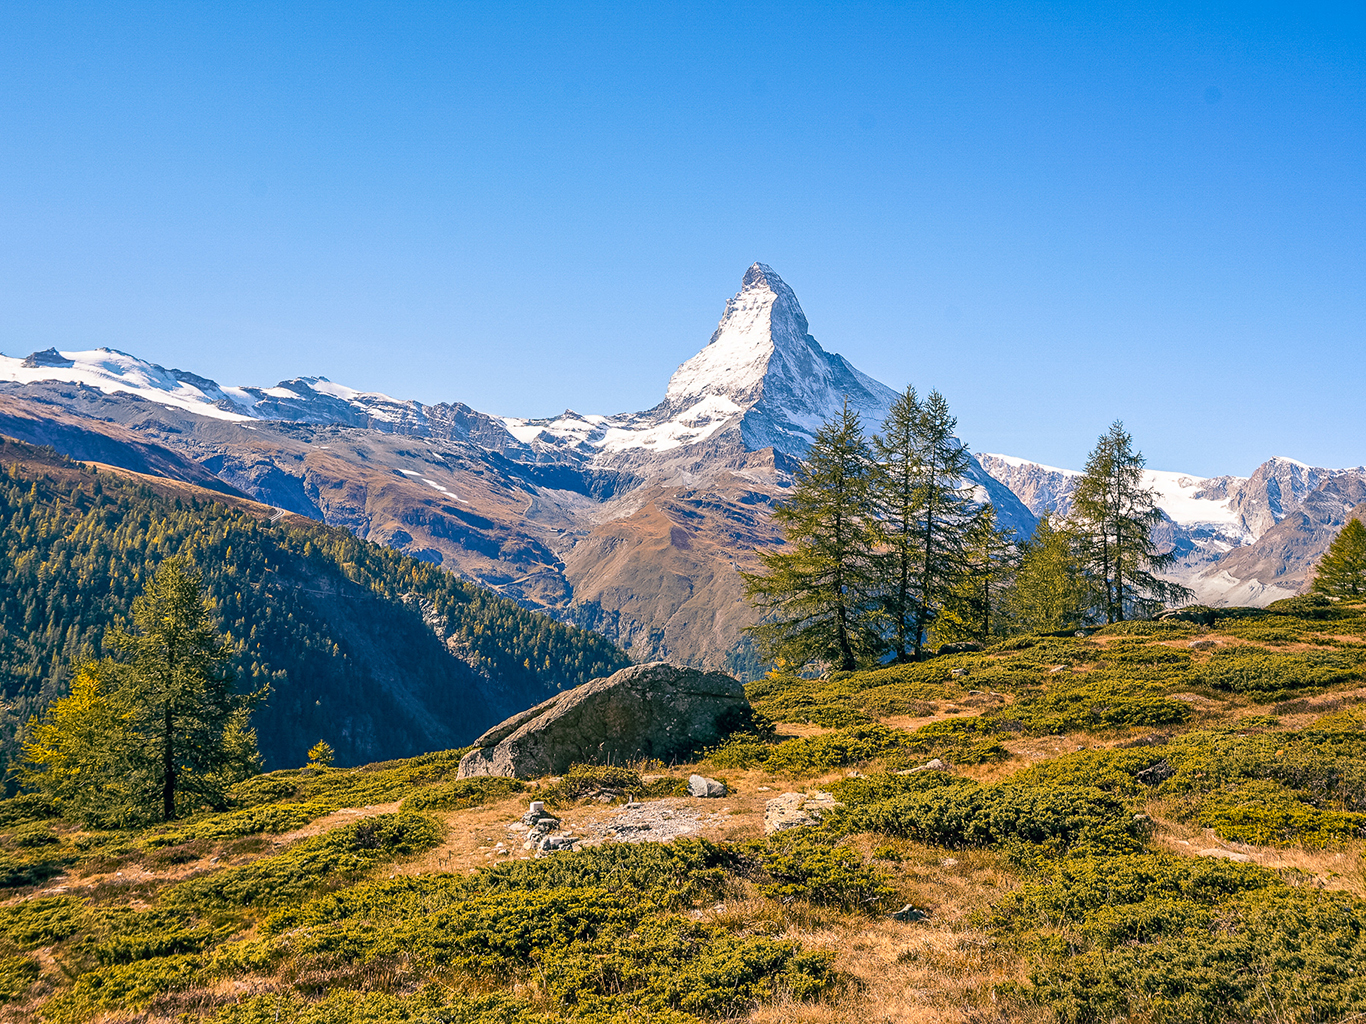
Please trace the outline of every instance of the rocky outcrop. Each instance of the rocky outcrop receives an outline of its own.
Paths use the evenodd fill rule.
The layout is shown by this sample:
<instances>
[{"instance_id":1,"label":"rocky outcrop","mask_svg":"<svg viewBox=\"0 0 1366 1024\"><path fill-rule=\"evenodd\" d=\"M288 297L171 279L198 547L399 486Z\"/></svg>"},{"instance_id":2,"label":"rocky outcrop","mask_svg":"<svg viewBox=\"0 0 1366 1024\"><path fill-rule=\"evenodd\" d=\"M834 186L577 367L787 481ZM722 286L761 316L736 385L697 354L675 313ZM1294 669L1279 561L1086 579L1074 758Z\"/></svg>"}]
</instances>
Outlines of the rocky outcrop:
<instances>
[{"instance_id":1,"label":"rocky outcrop","mask_svg":"<svg viewBox=\"0 0 1366 1024\"><path fill-rule=\"evenodd\" d=\"M490 775L524 778L561 774L573 763L621 763L640 757L675 758L717 741L747 717L749 706L740 682L724 674L655 663L628 668L563 693L509 719L480 736L459 766L459 777Z\"/></svg>"},{"instance_id":2,"label":"rocky outcrop","mask_svg":"<svg viewBox=\"0 0 1366 1024\"><path fill-rule=\"evenodd\" d=\"M818 789L808 792L789 792L768 800L765 807L764 828L766 836L793 828L818 825L826 813L842 806L830 793Z\"/></svg>"}]
</instances>

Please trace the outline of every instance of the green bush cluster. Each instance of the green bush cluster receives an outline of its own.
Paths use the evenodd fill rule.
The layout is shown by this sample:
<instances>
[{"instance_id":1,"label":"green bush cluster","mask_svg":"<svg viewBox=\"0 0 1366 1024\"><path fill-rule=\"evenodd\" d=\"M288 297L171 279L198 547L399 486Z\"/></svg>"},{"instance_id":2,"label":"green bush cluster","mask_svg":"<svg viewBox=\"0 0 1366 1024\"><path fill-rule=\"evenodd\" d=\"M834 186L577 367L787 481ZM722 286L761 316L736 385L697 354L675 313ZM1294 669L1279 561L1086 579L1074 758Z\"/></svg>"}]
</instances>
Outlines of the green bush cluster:
<instances>
[{"instance_id":1,"label":"green bush cluster","mask_svg":"<svg viewBox=\"0 0 1366 1024\"><path fill-rule=\"evenodd\" d=\"M1212 793L1202 803L1196 816L1197 823L1212 830L1225 840L1264 845L1288 845L1293 843L1310 847L1338 845L1352 839L1366 837L1366 813L1320 809L1297 797L1294 792L1270 780L1255 780Z\"/></svg>"},{"instance_id":2,"label":"green bush cluster","mask_svg":"<svg viewBox=\"0 0 1366 1024\"><path fill-rule=\"evenodd\" d=\"M200 816L172 826L150 831L143 842L151 848L176 846L202 839L214 840L261 834L281 834L293 831L335 810L337 806L333 801L312 800L307 802L258 805L239 810Z\"/></svg>"},{"instance_id":3,"label":"green bush cluster","mask_svg":"<svg viewBox=\"0 0 1366 1024\"><path fill-rule=\"evenodd\" d=\"M30 956L0 956L0 1004L20 998L41 975L41 967L37 960Z\"/></svg>"},{"instance_id":4,"label":"green bush cluster","mask_svg":"<svg viewBox=\"0 0 1366 1024\"><path fill-rule=\"evenodd\" d=\"M526 789L526 785L517 779L502 777L486 776L452 781L423 788L404 800L401 806L401 811L455 811L497 802Z\"/></svg>"},{"instance_id":5,"label":"green bush cluster","mask_svg":"<svg viewBox=\"0 0 1366 1024\"><path fill-rule=\"evenodd\" d=\"M1358 648L1340 648L1331 650L1277 653L1253 647L1235 646L1215 651L1207 662L1193 669L1190 675L1193 683L1224 691L1268 695L1309 688L1325 688L1359 680L1366 676L1366 650Z\"/></svg>"},{"instance_id":6,"label":"green bush cluster","mask_svg":"<svg viewBox=\"0 0 1366 1024\"><path fill-rule=\"evenodd\" d=\"M1291 888L1262 868L1214 859L1148 855L1063 859L998 903L995 921L1004 938L1036 947L1039 964L1032 973L1033 994L1067 1024L1089 1024L1120 1019L1139 1019L1161 1024L1202 1024L1214 1022L1343 1020L1366 1011L1366 979L1358 968L1366 951L1366 903L1341 893Z\"/></svg>"},{"instance_id":7,"label":"green bush cluster","mask_svg":"<svg viewBox=\"0 0 1366 1024\"><path fill-rule=\"evenodd\" d=\"M504 864L470 877L434 875L366 883L269 915L261 929L266 938L229 944L217 950L211 969L220 975L255 970L288 960L296 971L340 965L381 969L415 979L456 974L488 984L533 981L558 1004L584 1014L613 1013L633 1007L656 1012L674 1011L711 1017L741 1014L757 1000L787 993L803 999L833 984L829 955L805 952L795 943L759 933L739 934L674 914L673 910L718 898L727 882L723 865L734 859L722 847L696 840L667 844L624 844L561 854L553 858Z\"/></svg>"},{"instance_id":8,"label":"green bush cluster","mask_svg":"<svg viewBox=\"0 0 1366 1024\"><path fill-rule=\"evenodd\" d=\"M1069 851L1123 852L1140 849L1146 837L1146 826L1118 797L1095 788L1079 786L1022 787L1009 784L989 787L952 783L862 804L855 804L832 816L831 827L847 832L869 832L951 847L1018 846L1025 843L1051 855Z\"/></svg>"},{"instance_id":9,"label":"green bush cluster","mask_svg":"<svg viewBox=\"0 0 1366 1024\"><path fill-rule=\"evenodd\" d=\"M809 828L797 828L779 832L765 841L751 845L765 879L760 891L766 896L788 903L798 900L860 913L873 914L883 909L895 891L878 871L867 866L858 852L847 846L831 842L830 837Z\"/></svg>"},{"instance_id":10,"label":"green bush cluster","mask_svg":"<svg viewBox=\"0 0 1366 1024\"><path fill-rule=\"evenodd\" d=\"M323 889L339 886L376 865L417 854L438 844L445 834L442 824L424 814L400 813L374 816L297 843L283 853L183 882L172 889L167 897L175 905L230 908L286 904L306 899Z\"/></svg>"}]
</instances>

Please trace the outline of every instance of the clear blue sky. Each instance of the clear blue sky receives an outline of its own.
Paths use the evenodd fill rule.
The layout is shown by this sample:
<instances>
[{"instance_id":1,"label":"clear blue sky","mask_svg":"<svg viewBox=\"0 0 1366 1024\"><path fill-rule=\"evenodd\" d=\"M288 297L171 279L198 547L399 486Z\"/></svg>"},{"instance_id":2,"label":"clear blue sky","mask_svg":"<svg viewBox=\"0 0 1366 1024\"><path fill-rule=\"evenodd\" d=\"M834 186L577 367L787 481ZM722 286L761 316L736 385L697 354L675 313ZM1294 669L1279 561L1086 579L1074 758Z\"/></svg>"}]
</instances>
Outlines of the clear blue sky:
<instances>
[{"instance_id":1,"label":"clear blue sky","mask_svg":"<svg viewBox=\"0 0 1366 1024\"><path fill-rule=\"evenodd\" d=\"M653 406L675 366L703 345L749 262L767 261L797 290L818 341L890 385L943 391L970 446L1075 467L1110 420L1122 417L1155 468L1245 473L1273 453L1331 466L1366 463L1366 30L1360 6L1149 4L318 4L1 3L0 8L0 351L107 345L234 383L267 383L303 373L425 401L458 400L494 413L612 412Z\"/></svg>"}]
</instances>

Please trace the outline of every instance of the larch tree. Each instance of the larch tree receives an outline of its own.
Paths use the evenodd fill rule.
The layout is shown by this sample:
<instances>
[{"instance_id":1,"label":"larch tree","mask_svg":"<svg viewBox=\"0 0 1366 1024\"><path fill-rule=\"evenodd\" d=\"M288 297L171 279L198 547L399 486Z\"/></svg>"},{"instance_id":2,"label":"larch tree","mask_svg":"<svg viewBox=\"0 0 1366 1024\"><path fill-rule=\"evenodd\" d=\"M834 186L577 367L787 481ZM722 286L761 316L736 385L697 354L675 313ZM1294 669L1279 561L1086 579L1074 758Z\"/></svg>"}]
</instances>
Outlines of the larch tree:
<instances>
[{"instance_id":1,"label":"larch tree","mask_svg":"<svg viewBox=\"0 0 1366 1024\"><path fill-rule=\"evenodd\" d=\"M844 410L818 431L796 478L791 497L776 507L772 517L783 528L786 547L759 553L762 571L743 574L747 596L765 615L764 621L747 629L763 659L797 668L817 661L840 670L852 670L876 657L881 642L875 627L874 575L872 569L871 458L858 415L845 404Z\"/></svg>"},{"instance_id":2,"label":"larch tree","mask_svg":"<svg viewBox=\"0 0 1366 1024\"><path fill-rule=\"evenodd\" d=\"M987 643L993 635L1001 633L1005 617L1000 611L1003 598L1019 561L1019 546L1013 541L1013 531L998 529L994 507L988 504L980 507L970 521L964 535L962 546L963 559L957 584L949 593L935 635L946 640L968 640Z\"/></svg>"},{"instance_id":3,"label":"larch tree","mask_svg":"<svg viewBox=\"0 0 1366 1024\"><path fill-rule=\"evenodd\" d=\"M133 630L114 630L108 642L123 657L122 662L89 663L78 670L71 695L53 703L32 729L33 741L26 746L22 776L26 784L70 803L74 777L84 778L89 785L110 786L101 776L116 775L121 779L122 821L154 815L168 821L176 818L179 806L224 808L229 785L260 770L255 734L249 724L250 709L264 694L238 695L225 665L232 647L211 625L200 575L178 558L167 558L160 564L132 605Z\"/></svg>"},{"instance_id":4,"label":"larch tree","mask_svg":"<svg viewBox=\"0 0 1366 1024\"><path fill-rule=\"evenodd\" d=\"M1070 522L1080 538L1084 564L1097 585L1107 623L1122 621L1132 612L1144 616L1191 595L1189 589L1155 575L1173 563L1176 554L1159 552L1151 533L1163 518L1156 504L1156 492L1144 486L1143 473L1147 461L1133 446L1132 438L1117 419L1099 440L1087 459L1085 472L1074 494Z\"/></svg>"},{"instance_id":5,"label":"larch tree","mask_svg":"<svg viewBox=\"0 0 1366 1024\"><path fill-rule=\"evenodd\" d=\"M952 434L959 421L949 414L947 401L934 389L919 406L910 430L911 447L905 455L914 459L917 478L914 499L918 520L915 536L915 559L919 576L915 590L915 619L911 657L920 661L930 623L962 581L967 536L978 508L973 499L973 486L964 481L973 459L962 442Z\"/></svg>"},{"instance_id":6,"label":"larch tree","mask_svg":"<svg viewBox=\"0 0 1366 1024\"><path fill-rule=\"evenodd\" d=\"M1359 518L1350 518L1316 565L1310 592L1333 598L1355 600L1366 598L1366 527Z\"/></svg>"},{"instance_id":7,"label":"larch tree","mask_svg":"<svg viewBox=\"0 0 1366 1024\"><path fill-rule=\"evenodd\" d=\"M875 465L872 493L878 528L877 572L879 579L879 598L892 655L898 663L912 660L916 649L915 630L919 618L922 577L922 465L918 428L924 411L913 387L909 386L892 404L880 433L871 438Z\"/></svg>"},{"instance_id":8,"label":"larch tree","mask_svg":"<svg viewBox=\"0 0 1366 1024\"><path fill-rule=\"evenodd\" d=\"M1013 628L1026 632L1051 632L1075 628L1089 623L1094 596L1077 553L1077 538L1064 526L1057 526L1052 515L1046 513L1039 522L1032 537L1023 547L1011 584L1002 601Z\"/></svg>"}]
</instances>

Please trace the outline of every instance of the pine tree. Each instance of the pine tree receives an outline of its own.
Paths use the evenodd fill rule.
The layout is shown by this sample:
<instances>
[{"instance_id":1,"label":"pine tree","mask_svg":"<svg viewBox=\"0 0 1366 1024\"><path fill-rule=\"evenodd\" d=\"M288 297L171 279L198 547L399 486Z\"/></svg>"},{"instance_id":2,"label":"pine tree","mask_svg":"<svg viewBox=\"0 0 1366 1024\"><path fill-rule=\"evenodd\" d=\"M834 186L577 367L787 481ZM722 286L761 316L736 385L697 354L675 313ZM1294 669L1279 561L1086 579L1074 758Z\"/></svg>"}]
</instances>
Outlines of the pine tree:
<instances>
[{"instance_id":1,"label":"pine tree","mask_svg":"<svg viewBox=\"0 0 1366 1024\"><path fill-rule=\"evenodd\" d=\"M332 747L321 739L307 751L307 767L315 770L326 769L332 767L335 755Z\"/></svg>"},{"instance_id":2,"label":"pine tree","mask_svg":"<svg viewBox=\"0 0 1366 1024\"><path fill-rule=\"evenodd\" d=\"M1123 621L1130 612L1145 616L1190 595L1189 589L1154 575L1174 562L1174 552L1160 553L1152 539L1152 529L1163 520L1152 489L1143 487L1144 456L1133 448L1132 438L1116 420L1088 456L1085 472L1074 495L1070 520L1082 541L1083 563L1096 582L1107 622Z\"/></svg>"},{"instance_id":3,"label":"pine tree","mask_svg":"<svg viewBox=\"0 0 1366 1024\"><path fill-rule=\"evenodd\" d=\"M1005 630L1005 616L1000 612L1003 595L1018 564L1020 553L1010 531L997 528L995 508L988 504L980 507L972 518L964 535L958 584L949 592L934 631L936 641L969 640L984 643Z\"/></svg>"},{"instance_id":4,"label":"pine tree","mask_svg":"<svg viewBox=\"0 0 1366 1024\"><path fill-rule=\"evenodd\" d=\"M922 655L928 628L960 583L967 535L975 513L971 487L963 484L972 460L965 445L952 434L957 424L940 392L934 391L921 403L910 388L895 402L880 437L874 441L878 459L874 504L879 513L882 550L881 592L889 619L896 660L918 660ZM910 586L904 591L900 580L909 572Z\"/></svg>"},{"instance_id":5,"label":"pine tree","mask_svg":"<svg viewBox=\"0 0 1366 1024\"><path fill-rule=\"evenodd\" d=\"M1366 527L1359 518L1350 518L1316 565L1311 589L1312 593L1340 599L1359 600L1366 596Z\"/></svg>"},{"instance_id":6,"label":"pine tree","mask_svg":"<svg viewBox=\"0 0 1366 1024\"><path fill-rule=\"evenodd\" d=\"M1077 552L1077 537L1064 527L1057 527L1051 514L1045 514L1038 524L1032 537L1024 546L1011 584L1004 597L1004 608L1013 628L1025 632L1051 632L1078 627L1089 623L1089 611L1094 599Z\"/></svg>"},{"instance_id":7,"label":"pine tree","mask_svg":"<svg viewBox=\"0 0 1366 1024\"><path fill-rule=\"evenodd\" d=\"M200 576L178 558L164 559L132 605L133 631L116 630L109 639L112 647L126 656L124 663L91 663L80 668L71 696L54 702L33 729L34 740L25 747L24 781L80 814L87 801L77 799L72 791L73 770L84 786L109 788L108 778L118 777L123 806L107 812L118 820L129 821L157 812L164 821L176 818L178 803L223 808L230 784L260 770L255 735L249 724L250 707L264 694L238 695L223 667L232 649L210 624Z\"/></svg>"},{"instance_id":8,"label":"pine tree","mask_svg":"<svg viewBox=\"0 0 1366 1024\"><path fill-rule=\"evenodd\" d=\"M922 514L922 465L919 447L919 425L924 412L914 388L910 386L893 402L880 434L872 438L872 448L876 462L872 491L873 503L879 526L879 547L877 561L881 609L887 623L891 650L896 662L910 661L915 650L914 629L919 618L922 556L920 543Z\"/></svg>"},{"instance_id":9,"label":"pine tree","mask_svg":"<svg viewBox=\"0 0 1366 1024\"><path fill-rule=\"evenodd\" d=\"M743 574L747 597L766 614L766 620L748 629L763 659L796 667L817 661L847 672L876 657L881 642L874 627L875 609L871 560L872 538L870 495L871 458L858 415L846 405L842 412L818 431L797 476L791 497L774 509L773 517L784 529L786 548L758 553L764 571Z\"/></svg>"}]
</instances>

